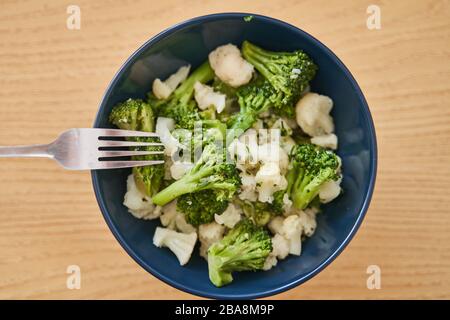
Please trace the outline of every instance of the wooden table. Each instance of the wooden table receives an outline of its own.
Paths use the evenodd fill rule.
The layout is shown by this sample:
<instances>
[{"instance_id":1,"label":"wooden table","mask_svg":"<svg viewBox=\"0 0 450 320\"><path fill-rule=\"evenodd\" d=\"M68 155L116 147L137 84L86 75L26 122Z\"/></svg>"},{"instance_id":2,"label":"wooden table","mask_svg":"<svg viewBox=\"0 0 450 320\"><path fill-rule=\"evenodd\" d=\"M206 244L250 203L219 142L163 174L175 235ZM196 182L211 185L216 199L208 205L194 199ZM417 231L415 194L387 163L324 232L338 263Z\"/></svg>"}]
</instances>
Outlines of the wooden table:
<instances>
[{"instance_id":1,"label":"wooden table","mask_svg":"<svg viewBox=\"0 0 450 320\"><path fill-rule=\"evenodd\" d=\"M378 135L379 163L376 190L365 221L353 241L337 260L317 276L303 285L275 297L289 299L347 298L360 299L385 298L450 298L450 5L448 1L318 1L212 1L145 1L72 1L81 8L81 30L67 30L67 2L61 1L25 1L1 0L0 8L0 145L48 142L66 128L91 126L104 90L124 60L147 39L173 24L192 17L216 12L237 11L260 13L287 21L314 35L335 52L351 70L365 94L372 112ZM0 159L0 298L98 298L178 299L195 298L161 282L139 267L117 243L103 220L94 197L89 173L64 171L49 160ZM366 26L367 8L371 3L381 7L381 30L369 30ZM69 290L66 286L68 265L78 265L81 269L81 290ZM366 285L368 265L378 265L381 269L381 290L369 290Z\"/></svg>"}]
</instances>

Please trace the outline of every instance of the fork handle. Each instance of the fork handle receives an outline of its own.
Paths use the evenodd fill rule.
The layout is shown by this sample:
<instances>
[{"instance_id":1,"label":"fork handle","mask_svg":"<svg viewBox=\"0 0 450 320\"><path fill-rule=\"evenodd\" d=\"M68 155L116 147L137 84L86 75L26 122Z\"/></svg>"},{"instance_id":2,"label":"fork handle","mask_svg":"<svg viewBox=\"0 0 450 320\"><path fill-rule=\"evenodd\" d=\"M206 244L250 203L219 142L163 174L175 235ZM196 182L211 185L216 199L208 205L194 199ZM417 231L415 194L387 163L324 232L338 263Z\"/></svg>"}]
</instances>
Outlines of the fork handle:
<instances>
[{"instance_id":1,"label":"fork handle","mask_svg":"<svg viewBox=\"0 0 450 320\"><path fill-rule=\"evenodd\" d=\"M0 158L5 157L43 157L50 158L54 157L49 153L49 144L34 144L36 145L20 146L0 146Z\"/></svg>"}]
</instances>

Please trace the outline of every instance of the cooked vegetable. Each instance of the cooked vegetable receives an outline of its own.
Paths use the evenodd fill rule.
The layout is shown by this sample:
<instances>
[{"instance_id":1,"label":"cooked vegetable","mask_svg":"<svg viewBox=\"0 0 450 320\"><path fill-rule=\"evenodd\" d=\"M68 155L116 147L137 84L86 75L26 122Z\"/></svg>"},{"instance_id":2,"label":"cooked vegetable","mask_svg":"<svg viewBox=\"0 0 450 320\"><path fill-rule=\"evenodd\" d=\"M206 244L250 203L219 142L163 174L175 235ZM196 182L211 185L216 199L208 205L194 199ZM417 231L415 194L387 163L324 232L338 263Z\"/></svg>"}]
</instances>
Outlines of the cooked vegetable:
<instances>
[{"instance_id":1,"label":"cooked vegetable","mask_svg":"<svg viewBox=\"0 0 450 320\"><path fill-rule=\"evenodd\" d=\"M152 200L154 204L163 205L184 194L210 189L215 191L216 199L221 201L230 199L239 188L241 183L239 175L234 164L229 163L225 163L226 158L224 150L212 143L205 146L200 158L191 170L186 173L183 177L153 196Z\"/></svg>"},{"instance_id":2,"label":"cooked vegetable","mask_svg":"<svg viewBox=\"0 0 450 320\"><path fill-rule=\"evenodd\" d=\"M275 89L278 97L274 102L274 111L279 114L291 117L294 113L293 107L300 95L305 89L316 74L317 67L308 55L302 51L298 50L291 52L276 52L265 50L245 40L242 45L242 53L245 59L255 66L255 67L268 81Z\"/></svg>"},{"instance_id":3,"label":"cooked vegetable","mask_svg":"<svg viewBox=\"0 0 450 320\"><path fill-rule=\"evenodd\" d=\"M247 219L240 222L232 229L227 233L221 241L217 242L210 247L208 251L208 261L209 277L211 281L215 286L220 287L233 281L232 273L236 271L245 271L252 270L254 271L263 269L265 261L272 249L272 245L270 236L264 228L255 225Z\"/></svg>"},{"instance_id":4,"label":"cooked vegetable","mask_svg":"<svg viewBox=\"0 0 450 320\"><path fill-rule=\"evenodd\" d=\"M336 155L332 152L320 147L315 146L311 144L301 144L294 147L291 152L291 159L293 167L288 175L288 180L292 177L293 181L290 187L290 196L293 202L293 207L300 209L306 208L311 201L319 194L321 188L327 181L338 180L340 176L338 172L339 161Z\"/></svg>"},{"instance_id":5,"label":"cooked vegetable","mask_svg":"<svg viewBox=\"0 0 450 320\"><path fill-rule=\"evenodd\" d=\"M238 87L247 83L251 80L254 68L251 64L242 58L240 50L235 45L227 44L216 48L216 49L209 54L209 61L216 75L224 82L233 87Z\"/></svg>"},{"instance_id":6,"label":"cooked vegetable","mask_svg":"<svg viewBox=\"0 0 450 320\"><path fill-rule=\"evenodd\" d=\"M158 116L168 117L174 119L177 127L191 129L194 127L195 122L201 119L195 100L193 99L194 91L194 86L196 82L205 83L213 79L214 73L208 62L205 62L192 73L167 99L156 102ZM151 97L150 101L155 101Z\"/></svg>"},{"instance_id":7,"label":"cooked vegetable","mask_svg":"<svg viewBox=\"0 0 450 320\"><path fill-rule=\"evenodd\" d=\"M239 205L242 209L246 217L250 220L255 224L259 226L265 226L273 217L277 215L282 214L283 210L282 202L281 204L277 202L271 203L256 201L252 202L252 201L245 200L235 199L235 203Z\"/></svg>"},{"instance_id":8,"label":"cooked vegetable","mask_svg":"<svg viewBox=\"0 0 450 320\"><path fill-rule=\"evenodd\" d=\"M333 118L329 114L333 106L333 102L329 97L313 93L309 93L299 100L296 106L296 120L298 124L304 132L313 137L319 136L332 133L334 130Z\"/></svg>"},{"instance_id":9,"label":"cooked vegetable","mask_svg":"<svg viewBox=\"0 0 450 320\"><path fill-rule=\"evenodd\" d=\"M228 199L221 199L214 190L203 190L201 191L184 194L179 197L177 201L177 210L185 214L186 221L194 226L196 226L214 221L214 214L222 214L228 206Z\"/></svg>"},{"instance_id":10,"label":"cooked vegetable","mask_svg":"<svg viewBox=\"0 0 450 320\"><path fill-rule=\"evenodd\" d=\"M124 203L135 217L145 219L159 218L162 226L156 228L153 241L156 246L169 248L183 265L189 261L198 237L200 244L200 255L208 261L209 277L214 286L221 287L233 281L233 272L245 271L270 270L289 255L300 255L302 251L302 240L313 235L317 226L316 217L322 203L330 202L341 193L341 159L332 151L337 148L338 138L334 133L334 123L330 112L334 104L329 97L313 93L309 84L317 72L317 66L304 51L282 52L268 51L244 40L241 49L231 44L220 46L210 53L207 60L189 75L190 66L183 67L165 80L155 79L147 102L131 99L114 107L109 120L121 129L155 131L164 147L164 165L135 168L128 179ZM136 150L154 150L150 147ZM147 156L147 160L158 156Z\"/></svg>"},{"instance_id":11,"label":"cooked vegetable","mask_svg":"<svg viewBox=\"0 0 450 320\"><path fill-rule=\"evenodd\" d=\"M180 83L184 81L187 77L189 73L190 69L190 64L179 68L178 70L164 81L162 81L158 78L154 80L152 87L153 93L158 99L167 99Z\"/></svg>"},{"instance_id":12,"label":"cooked vegetable","mask_svg":"<svg viewBox=\"0 0 450 320\"><path fill-rule=\"evenodd\" d=\"M149 104L139 100L128 99L128 100L114 107L109 117L109 121L121 129L128 130L132 130L150 132L154 131L154 117L152 108ZM132 171L138 189L144 194L150 197L154 194L159 191L164 175L164 165L158 165L139 167L134 167ZM161 155L148 155L146 156L134 156L133 160L161 160ZM134 150L158 151L160 148L156 146L150 146L146 147L138 147ZM134 141L150 142L155 140L152 138L138 137L140 138L133 138Z\"/></svg>"},{"instance_id":13,"label":"cooked vegetable","mask_svg":"<svg viewBox=\"0 0 450 320\"><path fill-rule=\"evenodd\" d=\"M179 261L180 265L185 265L189 260L191 256L197 240L197 234L194 232L188 234L182 233L177 232L173 230L165 228L157 227L154 234L153 241L154 245L158 247L168 247L176 256Z\"/></svg>"}]
</instances>

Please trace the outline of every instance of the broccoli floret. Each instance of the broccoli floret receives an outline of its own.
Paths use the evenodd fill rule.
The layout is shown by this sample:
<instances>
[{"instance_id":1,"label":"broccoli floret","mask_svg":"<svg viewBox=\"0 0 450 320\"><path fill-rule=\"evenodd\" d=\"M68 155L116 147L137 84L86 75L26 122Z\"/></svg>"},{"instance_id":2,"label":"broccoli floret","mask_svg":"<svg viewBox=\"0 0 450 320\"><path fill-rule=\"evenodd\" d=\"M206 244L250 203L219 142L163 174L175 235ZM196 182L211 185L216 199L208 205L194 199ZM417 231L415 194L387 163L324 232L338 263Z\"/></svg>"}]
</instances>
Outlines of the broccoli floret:
<instances>
[{"instance_id":1,"label":"broccoli floret","mask_svg":"<svg viewBox=\"0 0 450 320\"><path fill-rule=\"evenodd\" d=\"M169 97L167 100L158 100L155 104L157 110L158 116L162 116L172 118L175 120L177 127L181 128L192 129L196 121L201 120L201 116L194 100L193 101L194 86L197 81L204 83L211 81L214 76L214 72L210 66L208 61L206 61L191 74ZM150 95L149 100L153 102L156 98Z\"/></svg>"},{"instance_id":2,"label":"broccoli floret","mask_svg":"<svg viewBox=\"0 0 450 320\"><path fill-rule=\"evenodd\" d=\"M217 200L223 200L230 199L239 188L241 184L240 177L235 165L230 163L226 163L226 154L223 146L219 147L212 143L205 146L199 160L195 163L193 168L187 172L184 176L155 195L152 198L154 204L162 206L184 194L210 189L215 190Z\"/></svg>"},{"instance_id":3,"label":"broccoli floret","mask_svg":"<svg viewBox=\"0 0 450 320\"><path fill-rule=\"evenodd\" d=\"M121 129L126 130L130 130L150 132L154 131L154 120L153 111L150 105L139 99L129 99L124 102L117 104L112 110L109 117L109 121L116 126Z\"/></svg>"},{"instance_id":4,"label":"broccoli floret","mask_svg":"<svg viewBox=\"0 0 450 320\"><path fill-rule=\"evenodd\" d=\"M152 108L149 104L139 100L128 99L128 100L115 106L111 112L109 117L109 121L120 129L150 132L154 131L154 117ZM164 164L151 166L135 167L132 170L137 187L143 193L150 196L158 192L164 177ZM132 160L162 160L162 155L147 155L145 156L133 156ZM133 150L148 151L159 151L161 147L153 146L139 147L133 148ZM154 138L137 137L132 139L133 141L148 142L153 142Z\"/></svg>"},{"instance_id":5,"label":"broccoli floret","mask_svg":"<svg viewBox=\"0 0 450 320\"><path fill-rule=\"evenodd\" d=\"M223 213L227 208L229 201L224 199L217 199L217 196L214 190L202 190L202 191L181 195L177 200L177 209L184 214L187 222L194 226L211 222L214 220L214 215Z\"/></svg>"},{"instance_id":6,"label":"broccoli floret","mask_svg":"<svg viewBox=\"0 0 450 320\"><path fill-rule=\"evenodd\" d=\"M259 77L247 85L240 87L237 92L238 102L240 107L240 111L229 119L227 124L230 130L228 132L227 139L227 143L231 143L233 139L241 134L246 130L251 127L258 117L258 115L268 110L269 108L278 97L277 93L268 81L261 77Z\"/></svg>"},{"instance_id":7,"label":"broccoli floret","mask_svg":"<svg viewBox=\"0 0 450 320\"><path fill-rule=\"evenodd\" d=\"M246 217L252 221L255 224L259 226L264 226L269 222L271 218L277 215L282 214L283 210L283 204L282 199L282 195L280 200L278 195L277 197L276 194L281 194L279 191L274 194L274 201L271 203L257 201L253 202L248 200L234 199L234 203L241 207Z\"/></svg>"},{"instance_id":8,"label":"broccoli floret","mask_svg":"<svg viewBox=\"0 0 450 320\"><path fill-rule=\"evenodd\" d=\"M278 99L274 103L273 107L275 112L281 115L292 117L294 113L293 107L300 95L305 89L316 74L317 67L309 56L301 50L290 52L274 52L265 50L245 40L242 45L242 51L243 57L253 65L269 82L274 88L279 95Z\"/></svg>"},{"instance_id":9,"label":"broccoli floret","mask_svg":"<svg viewBox=\"0 0 450 320\"><path fill-rule=\"evenodd\" d=\"M264 228L256 226L249 219L243 219L232 229L228 233L222 240L213 244L208 251L208 261L209 277L211 281L215 286L220 287L233 281L232 272L237 271L254 271L263 269L265 261L272 249L272 242L268 233Z\"/></svg>"},{"instance_id":10,"label":"broccoli floret","mask_svg":"<svg viewBox=\"0 0 450 320\"><path fill-rule=\"evenodd\" d=\"M293 207L300 209L305 209L318 194L321 186L326 182L330 180L337 180L340 175L338 171L339 163L337 156L332 152L321 147L315 146L311 144L301 144L293 147L291 151L290 157L293 167L288 173L287 179L293 181L289 187L290 196L293 202Z\"/></svg>"},{"instance_id":11,"label":"broccoli floret","mask_svg":"<svg viewBox=\"0 0 450 320\"><path fill-rule=\"evenodd\" d=\"M181 130L181 129L173 131L172 134L175 139L177 139L182 147L182 155L180 151L179 156L183 156L184 160L194 161L196 159L195 156L197 151L201 152L203 147L210 143L223 142L224 138L226 134L227 126L219 120L203 120L197 124L201 123L201 127L195 127L194 130L185 129ZM190 153L190 158L187 158L186 152Z\"/></svg>"}]
</instances>

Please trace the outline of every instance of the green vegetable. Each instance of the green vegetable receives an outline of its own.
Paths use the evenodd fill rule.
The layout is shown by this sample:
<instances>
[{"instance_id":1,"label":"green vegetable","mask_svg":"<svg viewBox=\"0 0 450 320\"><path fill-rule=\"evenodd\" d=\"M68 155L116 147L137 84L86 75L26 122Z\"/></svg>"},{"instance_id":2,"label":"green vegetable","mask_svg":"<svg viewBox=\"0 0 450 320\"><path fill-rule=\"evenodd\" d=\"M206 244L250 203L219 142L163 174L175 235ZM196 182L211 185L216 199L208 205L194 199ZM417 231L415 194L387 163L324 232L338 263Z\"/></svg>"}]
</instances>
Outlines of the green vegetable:
<instances>
[{"instance_id":1,"label":"green vegetable","mask_svg":"<svg viewBox=\"0 0 450 320\"><path fill-rule=\"evenodd\" d=\"M202 117L193 98L194 90L194 86L196 82L206 83L212 80L214 76L214 72L208 62L208 60L199 67L171 94L167 100L158 100L154 103L157 109L158 116L162 116L172 118L175 120L177 127L181 128L192 129L196 121L201 120ZM155 97L151 96L149 98L150 101L155 101Z\"/></svg>"},{"instance_id":2,"label":"green vegetable","mask_svg":"<svg viewBox=\"0 0 450 320\"><path fill-rule=\"evenodd\" d=\"M259 226L265 226L269 222L271 218L277 215L282 214L283 210L283 206L282 197L281 198L281 203L279 199L275 200L271 203L262 202L258 201L253 202L248 200L234 199L234 203L241 207L246 217L250 220L255 224Z\"/></svg>"},{"instance_id":3,"label":"green vegetable","mask_svg":"<svg viewBox=\"0 0 450 320\"><path fill-rule=\"evenodd\" d=\"M257 119L258 115L268 110L273 101L277 99L277 93L267 80L261 77L259 77L247 85L240 87L237 92L238 102L240 106L240 111L229 119L227 124L229 128L227 136L227 143L231 143L233 139L237 137L252 126Z\"/></svg>"},{"instance_id":4,"label":"green vegetable","mask_svg":"<svg viewBox=\"0 0 450 320\"><path fill-rule=\"evenodd\" d=\"M227 208L229 201L222 199L218 199L216 192L213 190L204 190L196 192L182 195L177 199L177 209L184 214L187 222L194 226L198 226L198 225L212 222L214 219L214 215L223 213Z\"/></svg>"},{"instance_id":5,"label":"green vegetable","mask_svg":"<svg viewBox=\"0 0 450 320\"><path fill-rule=\"evenodd\" d=\"M139 100L128 99L127 101L120 103L114 107L109 116L109 121L120 129L150 132L154 131L154 117L152 108L149 104ZM159 191L162 182L164 177L164 164L151 166L135 167L131 169L137 186L140 191L148 196L151 196ZM163 155L149 155L145 156L135 156L131 158L134 160L161 160ZM161 148L153 145L146 147L137 147L132 150L151 151L157 151ZM139 137L131 139L134 141L151 142L156 140L152 138Z\"/></svg>"},{"instance_id":6,"label":"green vegetable","mask_svg":"<svg viewBox=\"0 0 450 320\"><path fill-rule=\"evenodd\" d=\"M232 272L237 271L260 270L263 268L265 261L272 249L272 244L270 236L264 228L255 225L247 219L242 220L232 229L228 233L222 240L213 244L208 251L208 261L209 277L211 281L215 286L220 287L233 281Z\"/></svg>"},{"instance_id":7,"label":"green vegetable","mask_svg":"<svg viewBox=\"0 0 450 320\"><path fill-rule=\"evenodd\" d=\"M277 93L277 99L273 101L274 111L278 114L290 117L294 116L294 105L297 101L300 95L305 89L316 74L317 67L309 56L301 50L290 52L274 52L265 50L245 40L242 45L242 51L243 57L253 65L268 81L273 87Z\"/></svg>"},{"instance_id":8,"label":"green vegetable","mask_svg":"<svg viewBox=\"0 0 450 320\"><path fill-rule=\"evenodd\" d=\"M241 184L240 177L234 164L226 163L226 154L224 149L215 145L213 142L205 146L199 160L195 163L194 167L181 178L152 197L153 203L161 206L166 204L178 197L184 194L210 189L216 191L216 196L218 200L225 200L230 199L239 188Z\"/></svg>"},{"instance_id":9,"label":"green vegetable","mask_svg":"<svg viewBox=\"0 0 450 320\"><path fill-rule=\"evenodd\" d=\"M249 22L253 20L254 16L253 18L253 15L248 15L250 16L246 16L243 18L245 22Z\"/></svg>"},{"instance_id":10,"label":"green vegetable","mask_svg":"<svg viewBox=\"0 0 450 320\"><path fill-rule=\"evenodd\" d=\"M323 148L309 144L301 144L293 147L290 156L292 165L292 169L288 173L287 177L289 186L288 191L293 202L293 207L300 209L306 208L318 194L321 186L326 182L332 180L337 180L340 176L338 172L339 162L337 156L332 152Z\"/></svg>"}]
</instances>

